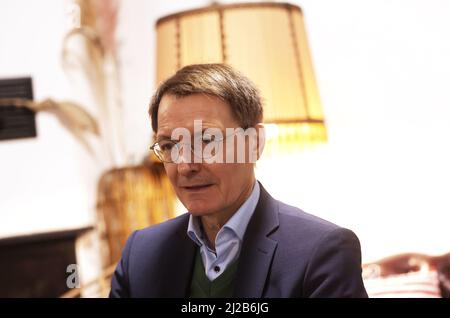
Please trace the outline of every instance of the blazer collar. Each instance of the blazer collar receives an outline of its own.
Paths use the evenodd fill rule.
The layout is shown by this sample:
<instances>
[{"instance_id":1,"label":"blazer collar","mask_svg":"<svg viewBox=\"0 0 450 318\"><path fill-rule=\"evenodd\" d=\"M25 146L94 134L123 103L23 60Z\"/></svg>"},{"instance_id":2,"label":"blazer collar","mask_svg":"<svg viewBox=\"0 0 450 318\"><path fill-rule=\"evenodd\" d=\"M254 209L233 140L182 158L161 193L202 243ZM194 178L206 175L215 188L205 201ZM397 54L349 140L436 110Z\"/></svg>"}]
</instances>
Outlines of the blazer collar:
<instances>
[{"instance_id":1,"label":"blazer collar","mask_svg":"<svg viewBox=\"0 0 450 318\"><path fill-rule=\"evenodd\" d=\"M169 297L176 297L180 298L189 297L190 285L192 277L197 245L188 237L186 231L189 219L189 214L185 214L182 221L178 227L174 240L175 240L174 244L169 247L167 247L172 249L174 258L171 263L174 266L170 272L171 274L167 276L167 280L165 284Z\"/></svg>"},{"instance_id":2,"label":"blazer collar","mask_svg":"<svg viewBox=\"0 0 450 318\"><path fill-rule=\"evenodd\" d=\"M278 243L268 237L279 228L278 212L278 204L267 192L260 183L260 197L253 216L248 225L240 254L238 269L236 274L234 297L258 298L262 297L273 258Z\"/></svg>"}]
</instances>

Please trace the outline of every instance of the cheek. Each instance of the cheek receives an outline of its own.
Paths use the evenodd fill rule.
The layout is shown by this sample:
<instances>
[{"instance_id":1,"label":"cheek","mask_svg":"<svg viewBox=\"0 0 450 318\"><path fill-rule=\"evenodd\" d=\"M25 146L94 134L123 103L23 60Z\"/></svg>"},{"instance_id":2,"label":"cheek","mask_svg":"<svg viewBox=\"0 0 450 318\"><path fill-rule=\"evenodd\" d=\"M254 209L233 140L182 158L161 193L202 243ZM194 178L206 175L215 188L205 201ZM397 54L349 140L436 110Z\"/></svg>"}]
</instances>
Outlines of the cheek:
<instances>
[{"instance_id":1,"label":"cheek","mask_svg":"<svg viewBox=\"0 0 450 318\"><path fill-rule=\"evenodd\" d=\"M248 179L248 167L243 164L211 164L209 169L214 176L219 182L219 186L221 190L221 192L225 195L231 194L235 192L239 192L242 188L243 181Z\"/></svg>"},{"instance_id":2,"label":"cheek","mask_svg":"<svg viewBox=\"0 0 450 318\"><path fill-rule=\"evenodd\" d=\"M166 174L173 185L177 184L176 183L177 171L176 165L175 164L165 163L164 162L164 166Z\"/></svg>"},{"instance_id":3,"label":"cheek","mask_svg":"<svg viewBox=\"0 0 450 318\"><path fill-rule=\"evenodd\" d=\"M223 185L227 184L229 179L232 179L232 177L235 172L233 172L233 167L231 167L235 165L230 164L212 163L214 164L210 164L206 165L205 170L207 170L208 174L214 178L219 184Z\"/></svg>"}]
</instances>

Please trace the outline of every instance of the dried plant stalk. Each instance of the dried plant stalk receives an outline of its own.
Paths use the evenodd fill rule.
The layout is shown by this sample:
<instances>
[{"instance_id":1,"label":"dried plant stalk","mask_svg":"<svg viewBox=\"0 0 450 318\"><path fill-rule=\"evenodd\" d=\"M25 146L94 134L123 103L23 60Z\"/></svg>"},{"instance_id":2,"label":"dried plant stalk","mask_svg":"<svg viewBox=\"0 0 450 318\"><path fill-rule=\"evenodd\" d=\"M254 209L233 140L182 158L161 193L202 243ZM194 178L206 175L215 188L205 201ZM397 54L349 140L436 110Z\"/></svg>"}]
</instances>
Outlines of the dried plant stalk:
<instances>
[{"instance_id":1,"label":"dried plant stalk","mask_svg":"<svg viewBox=\"0 0 450 318\"><path fill-rule=\"evenodd\" d=\"M126 158L124 140L123 126L122 104L120 84L120 67L117 55L115 32L117 24L118 7L118 0L77 0L76 2L80 9L80 26L71 30L65 37L63 41L62 60L66 70L80 67L88 82L93 97L98 107L101 132L108 154L113 165L117 165ZM83 54L79 54L70 48L69 42L76 39L81 39L84 46Z\"/></svg>"}]
</instances>

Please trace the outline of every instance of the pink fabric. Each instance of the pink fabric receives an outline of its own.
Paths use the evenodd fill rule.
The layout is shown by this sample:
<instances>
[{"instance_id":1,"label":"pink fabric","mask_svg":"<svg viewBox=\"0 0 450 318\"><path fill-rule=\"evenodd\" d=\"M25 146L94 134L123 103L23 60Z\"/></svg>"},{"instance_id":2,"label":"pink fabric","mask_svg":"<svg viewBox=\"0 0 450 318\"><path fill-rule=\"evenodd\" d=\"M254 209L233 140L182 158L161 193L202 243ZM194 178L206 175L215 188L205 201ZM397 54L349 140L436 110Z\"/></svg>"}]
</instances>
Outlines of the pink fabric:
<instances>
[{"instance_id":1,"label":"pink fabric","mask_svg":"<svg viewBox=\"0 0 450 318\"><path fill-rule=\"evenodd\" d=\"M431 271L423 272L414 272L403 274L384 277L372 278L368 278L364 280L366 290L370 298L440 298L441 296L438 279L438 275L436 271Z\"/></svg>"}]
</instances>

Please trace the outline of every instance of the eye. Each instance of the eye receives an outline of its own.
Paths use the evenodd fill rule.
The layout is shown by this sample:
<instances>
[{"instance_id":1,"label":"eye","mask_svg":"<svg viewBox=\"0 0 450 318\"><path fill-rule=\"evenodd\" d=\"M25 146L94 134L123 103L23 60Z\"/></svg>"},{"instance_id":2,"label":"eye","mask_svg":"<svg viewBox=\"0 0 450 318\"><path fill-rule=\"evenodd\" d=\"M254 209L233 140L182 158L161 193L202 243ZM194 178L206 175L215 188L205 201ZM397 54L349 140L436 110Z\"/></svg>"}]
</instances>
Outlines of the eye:
<instances>
[{"instance_id":1,"label":"eye","mask_svg":"<svg viewBox=\"0 0 450 318\"><path fill-rule=\"evenodd\" d=\"M164 141L160 143L159 142L159 146L161 150L161 151L165 152L167 151L171 151L173 148L175 144L173 142L169 141Z\"/></svg>"},{"instance_id":2,"label":"eye","mask_svg":"<svg viewBox=\"0 0 450 318\"><path fill-rule=\"evenodd\" d=\"M202 142L205 144L208 144L214 141L215 140L215 136L213 135L204 134L202 138Z\"/></svg>"}]
</instances>

